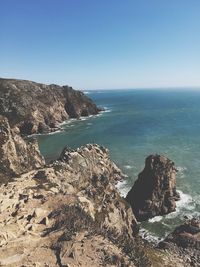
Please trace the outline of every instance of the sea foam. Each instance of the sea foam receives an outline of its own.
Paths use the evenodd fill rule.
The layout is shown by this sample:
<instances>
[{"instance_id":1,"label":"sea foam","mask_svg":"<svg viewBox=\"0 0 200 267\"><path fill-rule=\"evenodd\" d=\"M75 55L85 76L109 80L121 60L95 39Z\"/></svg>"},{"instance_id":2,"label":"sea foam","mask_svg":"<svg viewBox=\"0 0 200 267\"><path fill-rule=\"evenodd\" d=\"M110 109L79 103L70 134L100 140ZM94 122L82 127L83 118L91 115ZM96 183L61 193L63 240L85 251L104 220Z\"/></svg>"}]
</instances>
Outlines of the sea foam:
<instances>
[{"instance_id":1,"label":"sea foam","mask_svg":"<svg viewBox=\"0 0 200 267\"><path fill-rule=\"evenodd\" d=\"M171 219L181 215L182 212L184 211L185 214L185 211L190 211L195 209L195 203L190 195L184 193L180 190L177 190L177 191L180 195L180 201L179 199L176 203L176 211L173 212L165 216L167 219Z\"/></svg>"},{"instance_id":2,"label":"sea foam","mask_svg":"<svg viewBox=\"0 0 200 267\"><path fill-rule=\"evenodd\" d=\"M124 165L124 168L128 169L132 169L134 167L130 165Z\"/></svg>"},{"instance_id":3,"label":"sea foam","mask_svg":"<svg viewBox=\"0 0 200 267\"><path fill-rule=\"evenodd\" d=\"M129 190L129 186L128 188L126 180L121 180L123 181L119 181L116 186L119 191L121 196L123 197L127 197L126 196Z\"/></svg>"},{"instance_id":4,"label":"sea foam","mask_svg":"<svg viewBox=\"0 0 200 267\"><path fill-rule=\"evenodd\" d=\"M155 216L155 217L148 220L150 223L158 222L162 220L163 216Z\"/></svg>"}]
</instances>

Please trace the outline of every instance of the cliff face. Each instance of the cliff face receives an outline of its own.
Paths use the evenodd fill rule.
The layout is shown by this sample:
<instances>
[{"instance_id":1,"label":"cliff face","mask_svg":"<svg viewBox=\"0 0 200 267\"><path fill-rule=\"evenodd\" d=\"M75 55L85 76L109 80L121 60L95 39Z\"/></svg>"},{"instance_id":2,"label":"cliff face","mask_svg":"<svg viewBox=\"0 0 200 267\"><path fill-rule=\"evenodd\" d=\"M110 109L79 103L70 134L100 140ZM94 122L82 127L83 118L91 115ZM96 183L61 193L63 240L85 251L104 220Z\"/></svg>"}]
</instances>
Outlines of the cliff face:
<instances>
[{"instance_id":1,"label":"cliff face","mask_svg":"<svg viewBox=\"0 0 200 267\"><path fill-rule=\"evenodd\" d=\"M143 171L139 174L138 178L132 188L127 195L126 199L131 205L134 213L138 221L143 221L158 215L163 215L175 211L176 205L175 201L179 199L179 195L176 190L176 169L174 163L166 157L157 155L151 155L146 158L145 167Z\"/></svg>"},{"instance_id":2,"label":"cliff face","mask_svg":"<svg viewBox=\"0 0 200 267\"><path fill-rule=\"evenodd\" d=\"M88 145L76 150L64 150L59 160L50 165L28 173L4 186L0 186L0 197L1 201L0 214L0 225L3 230L0 234L0 263L4 266L34 266L35 262L40 266L144 266L137 263L149 264L143 253L137 246L135 238L137 230L137 223L130 206L120 196L115 186L116 182L124 176L114 163L110 161L107 150L97 145Z\"/></svg>"},{"instance_id":3,"label":"cliff face","mask_svg":"<svg viewBox=\"0 0 200 267\"><path fill-rule=\"evenodd\" d=\"M40 153L38 146L37 141L32 140L26 141L17 134L13 133L8 122L7 118L0 116L0 182L4 182L12 177L20 174L40 167L44 164L44 160Z\"/></svg>"},{"instance_id":4,"label":"cliff face","mask_svg":"<svg viewBox=\"0 0 200 267\"><path fill-rule=\"evenodd\" d=\"M16 127L20 132L20 134L27 135L37 133L42 133L52 131L57 128L59 123L70 118L78 118L81 116L85 116L97 114L100 111L91 99L90 99L81 92L73 90L71 87L65 86L62 87L57 85L45 85L29 81L9 79L0 79L0 115L7 117L11 127L12 128Z\"/></svg>"}]
</instances>

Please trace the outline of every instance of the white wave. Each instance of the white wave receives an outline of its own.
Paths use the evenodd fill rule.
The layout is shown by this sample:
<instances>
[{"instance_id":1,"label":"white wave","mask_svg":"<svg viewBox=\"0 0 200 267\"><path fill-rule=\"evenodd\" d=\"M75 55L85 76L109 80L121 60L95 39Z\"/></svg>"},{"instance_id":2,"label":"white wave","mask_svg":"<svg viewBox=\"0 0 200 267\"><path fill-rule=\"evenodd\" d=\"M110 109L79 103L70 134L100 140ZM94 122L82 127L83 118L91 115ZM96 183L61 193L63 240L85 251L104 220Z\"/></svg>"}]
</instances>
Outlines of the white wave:
<instances>
[{"instance_id":1,"label":"white wave","mask_svg":"<svg viewBox=\"0 0 200 267\"><path fill-rule=\"evenodd\" d=\"M130 165L125 165L124 168L128 169L132 169L134 167Z\"/></svg>"},{"instance_id":2,"label":"white wave","mask_svg":"<svg viewBox=\"0 0 200 267\"><path fill-rule=\"evenodd\" d=\"M87 120L91 118L94 118L100 114L96 114L98 115L90 115L86 117L84 116L79 117L81 118L72 118L62 122L58 125L61 127L62 126L68 125L75 121L83 121Z\"/></svg>"},{"instance_id":3,"label":"white wave","mask_svg":"<svg viewBox=\"0 0 200 267\"><path fill-rule=\"evenodd\" d=\"M187 170L187 168L185 167L179 166L177 167L176 167L179 172L183 172Z\"/></svg>"},{"instance_id":4,"label":"white wave","mask_svg":"<svg viewBox=\"0 0 200 267\"><path fill-rule=\"evenodd\" d=\"M189 206L189 210L192 204L194 205L193 200L191 196L182 192L181 190L177 190L177 191L180 195L180 200L179 200L176 202L177 210L180 211L180 209L184 207L186 209L188 209Z\"/></svg>"},{"instance_id":5,"label":"white wave","mask_svg":"<svg viewBox=\"0 0 200 267\"><path fill-rule=\"evenodd\" d=\"M107 113L112 111L113 110L106 106L103 106L104 110L101 112L106 113Z\"/></svg>"},{"instance_id":6,"label":"white wave","mask_svg":"<svg viewBox=\"0 0 200 267\"><path fill-rule=\"evenodd\" d=\"M155 216L155 217L148 220L148 222L152 223L161 221L163 217L164 216Z\"/></svg>"},{"instance_id":7,"label":"white wave","mask_svg":"<svg viewBox=\"0 0 200 267\"><path fill-rule=\"evenodd\" d=\"M90 118L94 118L99 114L95 115L90 115L86 117L85 116L81 116L78 120L84 121L90 119Z\"/></svg>"},{"instance_id":8,"label":"white wave","mask_svg":"<svg viewBox=\"0 0 200 267\"><path fill-rule=\"evenodd\" d=\"M101 111L97 114L95 115L91 115L88 117L97 117L101 116L105 113L108 113L112 111L112 110L105 107L102 107L105 109Z\"/></svg>"},{"instance_id":9,"label":"white wave","mask_svg":"<svg viewBox=\"0 0 200 267\"><path fill-rule=\"evenodd\" d=\"M116 186L119 191L121 196L123 197L127 197L126 196L129 190L129 188L128 188L126 180L121 180L123 181L119 181Z\"/></svg>"},{"instance_id":10,"label":"white wave","mask_svg":"<svg viewBox=\"0 0 200 267\"><path fill-rule=\"evenodd\" d=\"M26 136L29 138L39 136L49 135L53 135L59 133L63 131L63 129L59 129L51 132L45 133L41 133L33 134Z\"/></svg>"},{"instance_id":11,"label":"white wave","mask_svg":"<svg viewBox=\"0 0 200 267\"><path fill-rule=\"evenodd\" d=\"M176 211L173 212L167 215L165 215L165 218L170 219L177 217L178 213L179 215L183 209L186 210L190 211L194 209L195 209L195 204L191 196L182 192L181 190L177 190L177 191L180 195L180 201L179 199L176 203Z\"/></svg>"},{"instance_id":12,"label":"white wave","mask_svg":"<svg viewBox=\"0 0 200 267\"><path fill-rule=\"evenodd\" d=\"M67 120L66 120L60 123L59 122L59 126L63 126L71 123L72 122L78 120L74 118L72 118Z\"/></svg>"},{"instance_id":13,"label":"white wave","mask_svg":"<svg viewBox=\"0 0 200 267\"><path fill-rule=\"evenodd\" d=\"M83 91L84 94L91 94L91 92L87 91Z\"/></svg>"},{"instance_id":14,"label":"white wave","mask_svg":"<svg viewBox=\"0 0 200 267\"><path fill-rule=\"evenodd\" d=\"M144 239L152 243L157 244L161 239L157 236L155 235L143 228L142 227L139 231L139 235Z\"/></svg>"},{"instance_id":15,"label":"white wave","mask_svg":"<svg viewBox=\"0 0 200 267\"><path fill-rule=\"evenodd\" d=\"M88 120L90 118L88 117L80 117L80 120L83 121Z\"/></svg>"},{"instance_id":16,"label":"white wave","mask_svg":"<svg viewBox=\"0 0 200 267\"><path fill-rule=\"evenodd\" d=\"M99 117L103 115L103 112L106 112L104 111L102 111L97 114L92 117Z\"/></svg>"},{"instance_id":17,"label":"white wave","mask_svg":"<svg viewBox=\"0 0 200 267\"><path fill-rule=\"evenodd\" d=\"M104 113L100 112L99 113L94 115L90 115L86 117L82 117L82 115L78 120L84 121L90 119L91 118L95 118L100 116ZM104 111L103 110L103 112L104 112Z\"/></svg>"},{"instance_id":18,"label":"white wave","mask_svg":"<svg viewBox=\"0 0 200 267\"><path fill-rule=\"evenodd\" d=\"M113 111L110 109L105 109L104 112L107 113Z\"/></svg>"},{"instance_id":19,"label":"white wave","mask_svg":"<svg viewBox=\"0 0 200 267\"><path fill-rule=\"evenodd\" d=\"M49 133L46 134L48 135L53 135L59 133L63 131L64 130L60 129Z\"/></svg>"}]
</instances>

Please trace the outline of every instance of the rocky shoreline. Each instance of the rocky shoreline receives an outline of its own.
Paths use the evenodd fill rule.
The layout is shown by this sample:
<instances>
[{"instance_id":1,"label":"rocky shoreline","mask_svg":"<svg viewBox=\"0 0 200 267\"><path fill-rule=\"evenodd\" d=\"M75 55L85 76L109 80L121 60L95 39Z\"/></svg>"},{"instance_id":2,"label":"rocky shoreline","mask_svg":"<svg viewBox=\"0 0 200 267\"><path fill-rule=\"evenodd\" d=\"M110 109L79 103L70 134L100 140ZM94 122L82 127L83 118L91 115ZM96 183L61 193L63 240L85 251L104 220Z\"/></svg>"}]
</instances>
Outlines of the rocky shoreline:
<instances>
[{"instance_id":1,"label":"rocky shoreline","mask_svg":"<svg viewBox=\"0 0 200 267\"><path fill-rule=\"evenodd\" d=\"M0 114L6 117L10 124L11 128L22 135L27 135L39 133L46 133L56 131L59 127L59 123L71 118L80 118L81 116L85 117L97 114L103 109L97 107L94 102L80 91L76 91L71 87L67 86L49 85L42 84L30 81L11 79L0 79Z\"/></svg>"},{"instance_id":2,"label":"rocky shoreline","mask_svg":"<svg viewBox=\"0 0 200 267\"><path fill-rule=\"evenodd\" d=\"M176 209L176 202L179 198L176 188L176 168L172 161L163 156L157 155L151 155L146 160L145 167L125 199L121 196L116 185L125 178L124 173L109 159L109 152L106 148L96 144L89 144L74 150L65 148L57 160L47 164L40 153L36 140L27 139L26 135L42 132L50 132L56 124L69 118L97 114L101 110L81 92L77 92L71 88L52 85L48 86L26 81L1 79L0 84L0 224L0 266L56 266L60 267L91 266L156 266L175 266L179 267L196 266L200 264L199 252L200 246L200 218L188 220L156 246L149 243L139 237L139 222L155 216L170 213Z\"/></svg>"}]
</instances>

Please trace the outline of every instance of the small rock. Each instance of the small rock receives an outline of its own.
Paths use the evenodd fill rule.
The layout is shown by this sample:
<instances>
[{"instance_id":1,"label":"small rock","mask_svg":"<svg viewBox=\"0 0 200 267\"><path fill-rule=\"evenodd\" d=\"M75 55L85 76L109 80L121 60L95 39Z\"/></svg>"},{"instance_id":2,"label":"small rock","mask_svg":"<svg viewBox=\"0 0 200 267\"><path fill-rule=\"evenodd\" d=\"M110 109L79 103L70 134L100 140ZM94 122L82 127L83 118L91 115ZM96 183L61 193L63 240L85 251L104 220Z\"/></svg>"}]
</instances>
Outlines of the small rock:
<instances>
[{"instance_id":1,"label":"small rock","mask_svg":"<svg viewBox=\"0 0 200 267\"><path fill-rule=\"evenodd\" d=\"M49 220L48 217L44 217L40 222L40 224L48 225L49 224Z\"/></svg>"},{"instance_id":2,"label":"small rock","mask_svg":"<svg viewBox=\"0 0 200 267\"><path fill-rule=\"evenodd\" d=\"M36 218L43 216L46 212L44 209L40 208L36 208L33 213L33 216Z\"/></svg>"}]
</instances>

